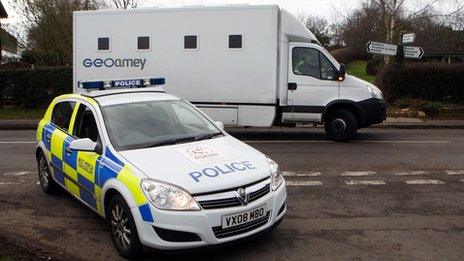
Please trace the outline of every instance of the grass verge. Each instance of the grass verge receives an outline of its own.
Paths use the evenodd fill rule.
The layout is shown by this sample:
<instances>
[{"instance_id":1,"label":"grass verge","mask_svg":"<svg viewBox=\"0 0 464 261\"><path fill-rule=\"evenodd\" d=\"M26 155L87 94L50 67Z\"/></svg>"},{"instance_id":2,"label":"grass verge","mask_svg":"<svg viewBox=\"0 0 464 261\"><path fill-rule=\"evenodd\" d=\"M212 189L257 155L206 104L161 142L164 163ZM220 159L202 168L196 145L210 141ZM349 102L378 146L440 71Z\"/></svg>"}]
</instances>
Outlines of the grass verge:
<instances>
[{"instance_id":1,"label":"grass verge","mask_svg":"<svg viewBox=\"0 0 464 261\"><path fill-rule=\"evenodd\" d=\"M354 76L364 80L371 83L375 80L375 76L369 75L366 74L366 70L365 70L367 61L361 60L354 60L356 61L349 62L347 65L349 73Z\"/></svg>"},{"instance_id":2,"label":"grass verge","mask_svg":"<svg viewBox=\"0 0 464 261\"><path fill-rule=\"evenodd\" d=\"M45 109L28 109L20 107L3 107L5 108L0 108L0 119L38 119L42 118L45 112Z\"/></svg>"}]
</instances>

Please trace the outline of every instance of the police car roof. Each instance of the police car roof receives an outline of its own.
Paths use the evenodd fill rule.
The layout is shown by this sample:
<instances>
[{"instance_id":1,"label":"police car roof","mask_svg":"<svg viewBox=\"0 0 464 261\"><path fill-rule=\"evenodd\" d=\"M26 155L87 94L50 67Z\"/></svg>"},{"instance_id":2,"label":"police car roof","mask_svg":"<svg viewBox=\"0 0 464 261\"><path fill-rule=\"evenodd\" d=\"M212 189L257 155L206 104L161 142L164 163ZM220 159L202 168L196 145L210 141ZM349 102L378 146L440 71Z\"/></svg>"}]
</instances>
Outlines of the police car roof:
<instances>
[{"instance_id":1,"label":"police car roof","mask_svg":"<svg viewBox=\"0 0 464 261\"><path fill-rule=\"evenodd\" d=\"M94 99L102 106L130 103L137 102L150 101L173 100L181 100L177 97L166 93L161 89L153 88L134 88L132 89L119 89L95 91L90 92L86 93L81 93L82 96L90 97Z\"/></svg>"}]
</instances>

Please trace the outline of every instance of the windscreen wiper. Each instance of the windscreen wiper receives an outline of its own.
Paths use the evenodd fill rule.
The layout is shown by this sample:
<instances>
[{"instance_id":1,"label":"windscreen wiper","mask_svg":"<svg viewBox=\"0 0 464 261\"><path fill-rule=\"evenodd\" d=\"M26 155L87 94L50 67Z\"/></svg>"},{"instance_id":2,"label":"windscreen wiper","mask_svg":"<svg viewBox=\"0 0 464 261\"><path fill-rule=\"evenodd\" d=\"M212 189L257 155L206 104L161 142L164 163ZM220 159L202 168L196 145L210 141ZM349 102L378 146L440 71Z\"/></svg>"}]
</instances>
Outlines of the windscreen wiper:
<instances>
[{"instance_id":1,"label":"windscreen wiper","mask_svg":"<svg viewBox=\"0 0 464 261\"><path fill-rule=\"evenodd\" d=\"M143 148L158 147L156 146L171 145L189 141L195 141L197 137L193 136L187 136L189 137L184 137L180 138L163 140L150 143L145 146L143 146Z\"/></svg>"},{"instance_id":2,"label":"windscreen wiper","mask_svg":"<svg viewBox=\"0 0 464 261\"><path fill-rule=\"evenodd\" d=\"M217 132L208 134L202 135L200 135L195 137L195 141L203 140L208 139L210 139L217 136L223 136L222 132Z\"/></svg>"}]
</instances>

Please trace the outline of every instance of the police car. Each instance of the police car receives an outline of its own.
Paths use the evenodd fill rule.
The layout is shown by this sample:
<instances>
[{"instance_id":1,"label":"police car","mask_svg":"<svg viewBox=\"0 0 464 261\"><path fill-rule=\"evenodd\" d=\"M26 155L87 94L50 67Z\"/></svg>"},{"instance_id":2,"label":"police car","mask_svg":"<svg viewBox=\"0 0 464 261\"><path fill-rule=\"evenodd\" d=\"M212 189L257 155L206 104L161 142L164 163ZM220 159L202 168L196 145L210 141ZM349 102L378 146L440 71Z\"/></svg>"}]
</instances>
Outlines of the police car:
<instances>
[{"instance_id":1,"label":"police car","mask_svg":"<svg viewBox=\"0 0 464 261\"><path fill-rule=\"evenodd\" d=\"M174 249L193 248L230 242L275 228L281 221L285 212L286 189L284 180L277 164L260 152L227 134L223 129L222 123L213 121L187 101L164 92L161 87L131 88L108 88L113 86L140 87L163 82L163 79L146 79L141 82L119 81L96 81L79 83L84 92L59 96L52 101L38 127L36 156L41 187L45 193L52 194L62 188L108 221L113 243L118 252L125 257L133 257L141 254L144 246L160 249Z\"/></svg>"}]
</instances>

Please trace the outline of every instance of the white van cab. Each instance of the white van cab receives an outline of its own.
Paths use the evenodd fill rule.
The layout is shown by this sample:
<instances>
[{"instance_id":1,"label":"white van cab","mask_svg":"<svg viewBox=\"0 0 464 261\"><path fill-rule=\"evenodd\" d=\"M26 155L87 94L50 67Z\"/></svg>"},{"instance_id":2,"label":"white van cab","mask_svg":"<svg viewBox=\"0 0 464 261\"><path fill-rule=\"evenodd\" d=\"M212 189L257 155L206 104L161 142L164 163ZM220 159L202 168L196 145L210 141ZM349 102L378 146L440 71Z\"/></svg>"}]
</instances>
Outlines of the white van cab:
<instances>
[{"instance_id":1,"label":"white van cab","mask_svg":"<svg viewBox=\"0 0 464 261\"><path fill-rule=\"evenodd\" d=\"M161 249L193 248L230 242L273 229L280 223L286 211L285 203L286 195L285 181L277 164L260 152L224 132L222 123L213 121L187 101L164 92L158 87L106 90L107 86L128 86L135 84L132 80L82 82L82 93L63 95L55 98L49 107L37 130L37 146L36 153L40 183L45 193L54 193L60 186L91 209L109 221L114 246L122 256L131 257L141 254L143 246ZM163 79L145 79L141 85L165 81Z\"/></svg>"},{"instance_id":2,"label":"white van cab","mask_svg":"<svg viewBox=\"0 0 464 261\"><path fill-rule=\"evenodd\" d=\"M131 80L155 73L165 76L169 81L166 91L181 96L197 106L215 120L221 121L228 126L246 126L267 127L275 125L294 125L298 123L324 124L328 138L335 140L349 140L354 137L358 129L382 122L386 116L386 105L380 90L373 85L346 73L345 67L337 62L320 44L316 37L296 18L276 5L228 5L222 6L201 6L174 8L160 8L125 10L86 11L74 13L74 74L73 84L75 90L79 88L79 82L88 80L123 77Z\"/></svg>"}]
</instances>

